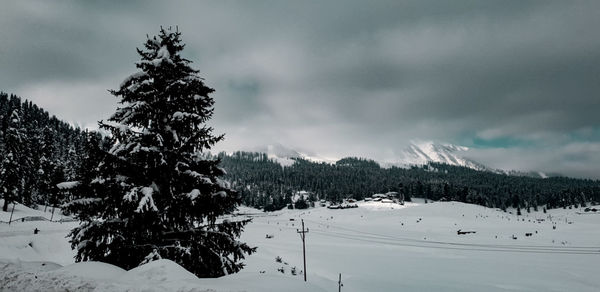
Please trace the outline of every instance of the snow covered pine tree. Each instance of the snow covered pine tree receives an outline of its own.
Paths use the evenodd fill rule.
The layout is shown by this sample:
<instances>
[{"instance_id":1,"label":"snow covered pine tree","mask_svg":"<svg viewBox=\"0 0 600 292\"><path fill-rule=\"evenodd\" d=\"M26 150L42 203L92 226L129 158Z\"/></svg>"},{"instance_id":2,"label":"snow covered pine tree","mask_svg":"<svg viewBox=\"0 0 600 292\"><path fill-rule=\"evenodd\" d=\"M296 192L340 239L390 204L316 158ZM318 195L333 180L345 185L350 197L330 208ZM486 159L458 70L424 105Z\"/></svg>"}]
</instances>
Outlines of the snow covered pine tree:
<instances>
[{"instance_id":1,"label":"snow covered pine tree","mask_svg":"<svg viewBox=\"0 0 600 292\"><path fill-rule=\"evenodd\" d=\"M21 163L22 147L23 139L22 134L20 112L16 107L8 117L7 127L4 139L5 155L0 162L0 192L3 196L4 202L2 209L4 212L8 211L8 205L20 199L22 186Z\"/></svg>"},{"instance_id":2,"label":"snow covered pine tree","mask_svg":"<svg viewBox=\"0 0 600 292\"><path fill-rule=\"evenodd\" d=\"M94 190L88 197L75 200L65 206L83 222L70 233L72 247L77 249L76 261L93 260L107 262L129 270L152 259L163 258L172 260L200 277L217 277L242 270L244 255L254 253L255 249L237 240L248 220L236 221L224 219L223 215L231 213L241 200L240 196L230 188L228 183L218 178L226 173L218 166L220 161L207 158L202 153L224 137L211 135L213 129L205 125L213 113L214 100L208 95L215 90L206 86L197 71L188 66L192 62L179 56L183 48L178 30L161 28L159 35L148 39L144 49L137 49L142 61L135 64L140 71L125 79L118 90L110 92L121 99L121 107L105 122L100 121L100 127L111 132L114 145L97 168L98 176L90 182Z\"/></svg>"}]
</instances>

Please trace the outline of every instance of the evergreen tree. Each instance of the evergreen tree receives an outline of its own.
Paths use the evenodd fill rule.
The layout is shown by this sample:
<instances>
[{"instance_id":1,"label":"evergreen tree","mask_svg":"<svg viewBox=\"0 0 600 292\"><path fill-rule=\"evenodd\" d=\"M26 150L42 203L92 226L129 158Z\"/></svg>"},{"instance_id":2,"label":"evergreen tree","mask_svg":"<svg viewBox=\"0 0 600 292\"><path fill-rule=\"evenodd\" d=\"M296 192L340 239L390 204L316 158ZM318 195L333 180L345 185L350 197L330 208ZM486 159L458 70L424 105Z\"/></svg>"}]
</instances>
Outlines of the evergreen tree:
<instances>
[{"instance_id":1,"label":"evergreen tree","mask_svg":"<svg viewBox=\"0 0 600 292\"><path fill-rule=\"evenodd\" d=\"M45 126L42 131L40 147L40 158L38 174L40 200L44 205L48 205L51 195L53 171L55 171L56 164L54 160L56 149L56 144L55 139L56 133L50 126Z\"/></svg>"},{"instance_id":2,"label":"evergreen tree","mask_svg":"<svg viewBox=\"0 0 600 292\"><path fill-rule=\"evenodd\" d=\"M4 137L4 148L5 154L0 165L0 190L3 195L4 203L2 209L4 212L8 211L8 205L17 201L22 193L23 183L23 179L21 173L22 150L21 150L23 139L22 134L20 112L19 108L15 108L8 117L7 128Z\"/></svg>"},{"instance_id":3,"label":"evergreen tree","mask_svg":"<svg viewBox=\"0 0 600 292\"><path fill-rule=\"evenodd\" d=\"M73 201L66 207L79 214L82 224L70 232L72 247L77 249L76 261L96 260L110 263L129 269L156 258L165 258L173 260L200 277L215 277L239 271L244 265L239 261L256 250L237 240L248 220L232 221L220 218L232 211L241 201L240 196L230 188L228 182L218 178L226 173L219 165L220 160L207 158L202 152L209 149L224 137L213 135L211 127L205 125L212 116L214 100L208 95L215 90L206 86L196 70L190 67L191 61L181 58L180 53L184 47L178 31L161 29L159 36L147 39L144 49L137 49L142 60L135 65L141 70L127 78L113 94L121 99L121 107L105 122L100 122L101 127L111 132L114 144L98 167L98 176L88 183L95 189L90 196Z\"/></svg>"},{"instance_id":4,"label":"evergreen tree","mask_svg":"<svg viewBox=\"0 0 600 292\"><path fill-rule=\"evenodd\" d=\"M90 182L91 182L99 175L98 168L109 148L104 142L110 143L108 139L104 139L99 133L86 131L83 146L82 157L76 171L75 184L75 188L71 190L72 194L76 199L88 197L93 194L94 189ZM79 183L81 182L87 182L85 183Z\"/></svg>"}]
</instances>

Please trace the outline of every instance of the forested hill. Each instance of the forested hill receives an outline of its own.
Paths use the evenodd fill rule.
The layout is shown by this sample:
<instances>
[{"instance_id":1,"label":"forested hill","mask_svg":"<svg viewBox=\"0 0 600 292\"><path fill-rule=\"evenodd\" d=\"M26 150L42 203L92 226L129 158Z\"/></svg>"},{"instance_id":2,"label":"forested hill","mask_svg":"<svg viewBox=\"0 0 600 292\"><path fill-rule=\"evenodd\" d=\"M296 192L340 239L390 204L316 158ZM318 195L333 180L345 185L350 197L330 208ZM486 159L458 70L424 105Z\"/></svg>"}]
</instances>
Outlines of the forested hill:
<instances>
[{"instance_id":1,"label":"forested hill","mask_svg":"<svg viewBox=\"0 0 600 292\"><path fill-rule=\"evenodd\" d=\"M291 166L283 166L261 153L237 152L231 155L217 154L227 172L226 178L242 196L245 204L258 207L281 208L289 204L294 193L303 190L311 192L313 200L320 199L339 201L345 198L361 199L372 194L393 191L401 192L406 197L420 197L436 200L454 200L501 208L513 207L526 209L541 206L554 208L585 205L590 202L600 202L600 182L595 180L576 179L563 177L539 178L516 176L476 170L464 167L433 163L422 167L402 168L381 168L376 161L357 158L344 158L334 164L317 163L297 158ZM0 93L0 196L7 202L14 201L28 205L40 204L59 205L70 200L67 193L62 193L57 184L67 181L76 181L92 175L91 171L100 161L100 156L110 148L110 142L96 133L75 128L53 116L30 101L23 100L17 96Z\"/></svg>"},{"instance_id":2,"label":"forested hill","mask_svg":"<svg viewBox=\"0 0 600 292\"><path fill-rule=\"evenodd\" d=\"M544 179L524 176L514 176L483 171L479 171L464 167L433 163L421 167L403 168L382 168L374 161L356 158L345 158L340 160L335 164L317 163L297 158L292 166L282 166L261 153L237 152L231 155L219 154L223 166L228 172L227 177L238 191L242 193L245 203L254 206L266 206L277 209L285 206L291 202L291 196L295 191L304 190L312 192L315 198L339 201L344 198L361 199L372 194L393 191L401 192L406 197L419 197L437 200L453 200L478 204L490 207L536 209L540 206L551 208L566 207L600 201L600 182L593 180L553 177Z\"/></svg>"},{"instance_id":3,"label":"forested hill","mask_svg":"<svg viewBox=\"0 0 600 292\"><path fill-rule=\"evenodd\" d=\"M93 135L96 146L100 140L98 134L85 132L62 121L31 102L14 95L0 92L0 196L5 199L4 209L9 201L16 201L27 205L40 204L58 204L66 198L60 198L56 184L74 179L87 154L88 143Z\"/></svg>"}]
</instances>

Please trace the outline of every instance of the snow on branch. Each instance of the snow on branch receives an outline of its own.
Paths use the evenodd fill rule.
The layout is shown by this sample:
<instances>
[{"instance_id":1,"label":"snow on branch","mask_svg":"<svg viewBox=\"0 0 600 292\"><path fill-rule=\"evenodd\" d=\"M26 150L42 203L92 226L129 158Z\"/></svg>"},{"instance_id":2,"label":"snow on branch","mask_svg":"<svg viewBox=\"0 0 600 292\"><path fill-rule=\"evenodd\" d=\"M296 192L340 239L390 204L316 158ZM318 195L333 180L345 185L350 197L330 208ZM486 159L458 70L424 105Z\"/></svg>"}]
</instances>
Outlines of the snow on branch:
<instances>
[{"instance_id":1,"label":"snow on branch","mask_svg":"<svg viewBox=\"0 0 600 292\"><path fill-rule=\"evenodd\" d=\"M61 190L67 190L72 189L78 186L81 183L78 181L73 181L69 182L63 182L56 185L57 188Z\"/></svg>"},{"instance_id":2,"label":"snow on branch","mask_svg":"<svg viewBox=\"0 0 600 292\"><path fill-rule=\"evenodd\" d=\"M154 189L150 187L143 187L141 190L142 194L144 195L140 201L138 207L136 210L137 214L138 213L142 212L144 209L148 210L159 211L154 203L153 196Z\"/></svg>"},{"instance_id":3,"label":"snow on branch","mask_svg":"<svg viewBox=\"0 0 600 292\"><path fill-rule=\"evenodd\" d=\"M173 112L172 119L174 121L178 121L182 120L186 118L198 119L202 119L202 116L198 115L199 114L184 112L178 111L174 113Z\"/></svg>"},{"instance_id":4,"label":"snow on branch","mask_svg":"<svg viewBox=\"0 0 600 292\"><path fill-rule=\"evenodd\" d=\"M227 197L227 193L224 191L221 191L217 192L213 194L212 193L212 197L219 197L223 198Z\"/></svg>"},{"instance_id":5,"label":"snow on branch","mask_svg":"<svg viewBox=\"0 0 600 292\"><path fill-rule=\"evenodd\" d=\"M80 199L76 199L62 205L61 207L63 208L67 208L74 205L88 205L100 202L103 200L100 198L82 198Z\"/></svg>"},{"instance_id":6,"label":"snow on branch","mask_svg":"<svg viewBox=\"0 0 600 292\"><path fill-rule=\"evenodd\" d=\"M128 193L123 196L123 199L127 201L132 202L138 199L138 192L141 192L143 195L138 203L138 207L135 211L136 213L140 213L144 211L151 210L156 212L158 209L155 204L153 199L154 187L133 187Z\"/></svg>"},{"instance_id":7,"label":"snow on branch","mask_svg":"<svg viewBox=\"0 0 600 292\"><path fill-rule=\"evenodd\" d=\"M227 181L219 178L216 179L218 185L222 188L229 189L231 188L231 184Z\"/></svg>"},{"instance_id":8,"label":"snow on branch","mask_svg":"<svg viewBox=\"0 0 600 292\"><path fill-rule=\"evenodd\" d=\"M202 180L203 183L208 184L212 184L213 182L207 177L195 171L187 170L183 173L185 174L198 179Z\"/></svg>"},{"instance_id":9,"label":"snow on branch","mask_svg":"<svg viewBox=\"0 0 600 292\"><path fill-rule=\"evenodd\" d=\"M123 124L115 122L109 121L105 122L103 122L103 125L114 128L120 131L121 134L124 134L130 131L132 131L131 130L130 126Z\"/></svg>"},{"instance_id":10,"label":"snow on branch","mask_svg":"<svg viewBox=\"0 0 600 292\"><path fill-rule=\"evenodd\" d=\"M196 189L193 189L191 192L187 193L187 197L191 199L190 200L193 202L201 193L200 190Z\"/></svg>"},{"instance_id":11,"label":"snow on branch","mask_svg":"<svg viewBox=\"0 0 600 292\"><path fill-rule=\"evenodd\" d=\"M140 264L141 265L148 263L153 261L162 259L162 258L158 252L159 251L155 248L153 251L148 254Z\"/></svg>"},{"instance_id":12,"label":"snow on branch","mask_svg":"<svg viewBox=\"0 0 600 292\"><path fill-rule=\"evenodd\" d=\"M141 64L147 64L152 65L156 67L161 65L164 61L168 63L173 64L173 61L171 60L171 56L168 50L167 46L163 45L157 52L156 56L153 60L149 61L142 61Z\"/></svg>"},{"instance_id":13,"label":"snow on branch","mask_svg":"<svg viewBox=\"0 0 600 292\"><path fill-rule=\"evenodd\" d=\"M140 71L135 73L134 73L129 76L123 80L124 81L120 84L120 88L124 87L126 85L130 82L134 80L135 79L137 79L147 75L148 74L142 71Z\"/></svg>"}]
</instances>

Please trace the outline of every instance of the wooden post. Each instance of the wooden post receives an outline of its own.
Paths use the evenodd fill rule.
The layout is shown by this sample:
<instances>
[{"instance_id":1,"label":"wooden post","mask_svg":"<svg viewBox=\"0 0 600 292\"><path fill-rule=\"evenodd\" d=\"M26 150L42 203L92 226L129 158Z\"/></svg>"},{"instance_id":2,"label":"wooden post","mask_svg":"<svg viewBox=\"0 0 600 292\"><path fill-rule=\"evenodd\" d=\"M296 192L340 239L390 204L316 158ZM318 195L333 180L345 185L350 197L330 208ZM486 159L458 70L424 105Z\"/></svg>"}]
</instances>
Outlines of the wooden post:
<instances>
[{"instance_id":1,"label":"wooden post","mask_svg":"<svg viewBox=\"0 0 600 292\"><path fill-rule=\"evenodd\" d=\"M341 281L341 272L339 275L338 288L338 292L341 292L341 288L343 285Z\"/></svg>"},{"instance_id":2,"label":"wooden post","mask_svg":"<svg viewBox=\"0 0 600 292\"><path fill-rule=\"evenodd\" d=\"M297 229L297 233L299 233L302 240L303 246L303 253L304 271L304 279L305 283L307 280L307 278L306 273L307 275L306 266L306 261L305 242L305 234L309 232L309 231L307 228L305 231L303 219L302 220L302 229L301 231Z\"/></svg>"},{"instance_id":3,"label":"wooden post","mask_svg":"<svg viewBox=\"0 0 600 292\"><path fill-rule=\"evenodd\" d=\"M16 202L13 202L13 206L10 217L8 225L9 223L9 227L12 221L13 214L15 209Z\"/></svg>"}]
</instances>

